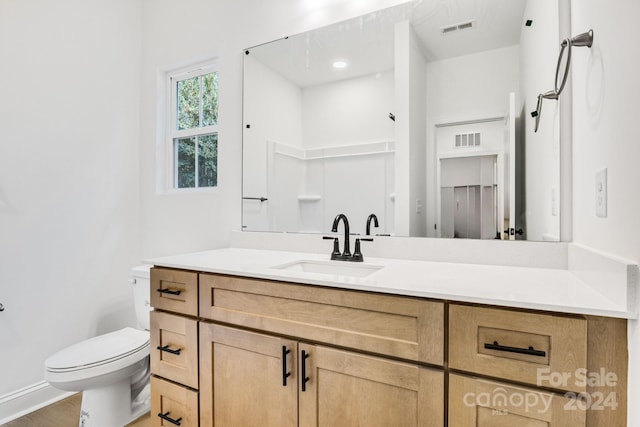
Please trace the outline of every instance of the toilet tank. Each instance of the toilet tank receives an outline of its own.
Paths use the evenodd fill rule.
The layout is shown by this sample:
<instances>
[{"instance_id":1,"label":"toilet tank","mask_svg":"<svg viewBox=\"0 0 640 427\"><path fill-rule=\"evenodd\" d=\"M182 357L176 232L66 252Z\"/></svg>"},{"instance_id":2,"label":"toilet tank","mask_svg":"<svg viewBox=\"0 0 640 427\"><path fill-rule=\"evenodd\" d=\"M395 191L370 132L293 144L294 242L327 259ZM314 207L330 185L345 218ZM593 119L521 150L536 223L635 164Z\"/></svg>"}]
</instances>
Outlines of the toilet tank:
<instances>
[{"instance_id":1,"label":"toilet tank","mask_svg":"<svg viewBox=\"0 0 640 427\"><path fill-rule=\"evenodd\" d=\"M150 271L151 265L143 265L132 268L132 277L131 281L133 285L134 303L135 312L138 325L139 328L149 330L150 326L149 312L152 310L150 302Z\"/></svg>"}]
</instances>

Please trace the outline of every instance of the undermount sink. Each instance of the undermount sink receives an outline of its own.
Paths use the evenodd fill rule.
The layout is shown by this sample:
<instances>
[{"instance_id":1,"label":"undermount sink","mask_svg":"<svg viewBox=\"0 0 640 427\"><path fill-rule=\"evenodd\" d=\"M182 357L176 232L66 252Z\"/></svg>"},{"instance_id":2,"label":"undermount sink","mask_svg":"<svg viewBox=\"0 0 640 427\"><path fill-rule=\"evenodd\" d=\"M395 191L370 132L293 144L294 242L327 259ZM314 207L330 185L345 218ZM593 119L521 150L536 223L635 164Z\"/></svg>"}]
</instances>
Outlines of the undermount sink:
<instances>
[{"instance_id":1,"label":"undermount sink","mask_svg":"<svg viewBox=\"0 0 640 427\"><path fill-rule=\"evenodd\" d=\"M270 268L298 272L356 277L365 277L383 268L384 266L368 264L359 264L342 261L328 261L302 260L292 262L272 267Z\"/></svg>"}]
</instances>

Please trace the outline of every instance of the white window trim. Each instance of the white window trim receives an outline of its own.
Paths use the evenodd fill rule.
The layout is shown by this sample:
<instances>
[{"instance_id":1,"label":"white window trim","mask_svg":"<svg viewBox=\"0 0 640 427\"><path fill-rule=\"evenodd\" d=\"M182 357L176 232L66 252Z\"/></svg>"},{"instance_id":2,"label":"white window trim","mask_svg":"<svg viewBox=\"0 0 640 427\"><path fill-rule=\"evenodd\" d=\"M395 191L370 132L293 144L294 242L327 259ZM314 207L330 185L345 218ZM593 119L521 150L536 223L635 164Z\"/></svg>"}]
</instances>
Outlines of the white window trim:
<instances>
[{"instance_id":1,"label":"white window trim","mask_svg":"<svg viewBox=\"0 0 640 427\"><path fill-rule=\"evenodd\" d=\"M159 165L164 164L164 170L158 172L157 191L161 193L170 194L203 193L217 192L219 184L213 187L197 187L177 188L175 181L177 175L175 158L174 139L183 137L196 136L213 133L219 134L219 124L194 129L182 130L177 130L177 92L174 88L177 81L219 71L217 60L210 60L175 69L162 71L159 74L159 82L164 88L159 95L159 109L163 112L158 116L163 118L164 125L162 131L163 136L157 140L161 146L157 153L157 157L164 157L164 159L158 158Z\"/></svg>"}]
</instances>

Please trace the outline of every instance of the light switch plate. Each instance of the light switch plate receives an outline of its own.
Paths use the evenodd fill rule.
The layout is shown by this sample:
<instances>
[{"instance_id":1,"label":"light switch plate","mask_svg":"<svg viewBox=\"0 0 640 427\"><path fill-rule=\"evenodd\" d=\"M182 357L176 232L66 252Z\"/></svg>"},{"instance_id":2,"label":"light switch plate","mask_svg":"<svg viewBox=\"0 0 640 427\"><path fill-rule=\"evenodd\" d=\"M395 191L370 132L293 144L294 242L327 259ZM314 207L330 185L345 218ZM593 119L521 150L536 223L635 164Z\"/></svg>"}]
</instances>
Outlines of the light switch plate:
<instances>
[{"instance_id":1,"label":"light switch plate","mask_svg":"<svg viewBox=\"0 0 640 427\"><path fill-rule=\"evenodd\" d=\"M596 214L598 217L605 218L607 217L607 169L605 168L596 172L595 188Z\"/></svg>"}]
</instances>

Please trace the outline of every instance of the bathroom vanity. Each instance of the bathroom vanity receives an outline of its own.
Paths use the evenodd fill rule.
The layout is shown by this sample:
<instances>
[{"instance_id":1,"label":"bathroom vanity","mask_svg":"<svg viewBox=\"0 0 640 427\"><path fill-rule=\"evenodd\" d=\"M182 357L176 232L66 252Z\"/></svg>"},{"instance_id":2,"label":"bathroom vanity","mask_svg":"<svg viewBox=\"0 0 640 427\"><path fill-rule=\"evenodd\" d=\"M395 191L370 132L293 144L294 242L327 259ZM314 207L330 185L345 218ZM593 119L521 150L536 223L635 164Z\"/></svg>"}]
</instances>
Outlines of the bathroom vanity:
<instances>
[{"instance_id":1,"label":"bathroom vanity","mask_svg":"<svg viewBox=\"0 0 640 427\"><path fill-rule=\"evenodd\" d=\"M636 315L614 304L566 270L442 263L371 258L363 263L331 262L323 255L292 252L230 248L153 260L151 329L152 425L211 426L215 425L334 426L346 425L489 426L626 426L627 319ZM484 285L483 276L492 277L494 288Z\"/></svg>"}]
</instances>

